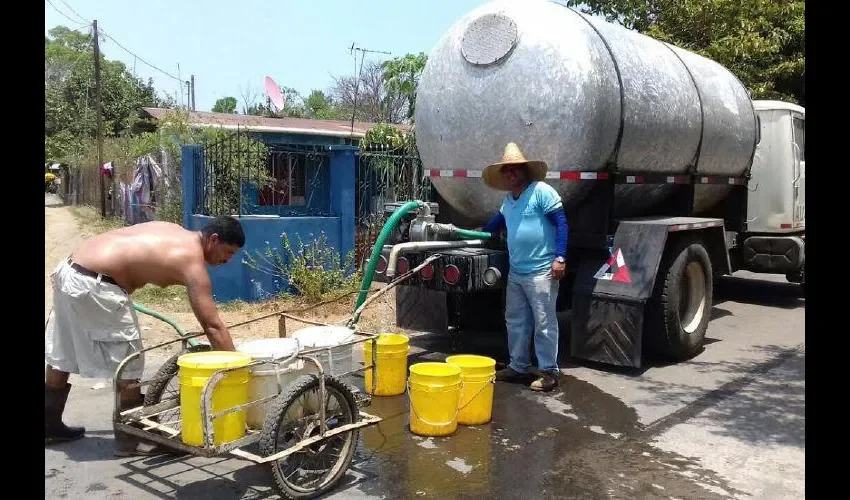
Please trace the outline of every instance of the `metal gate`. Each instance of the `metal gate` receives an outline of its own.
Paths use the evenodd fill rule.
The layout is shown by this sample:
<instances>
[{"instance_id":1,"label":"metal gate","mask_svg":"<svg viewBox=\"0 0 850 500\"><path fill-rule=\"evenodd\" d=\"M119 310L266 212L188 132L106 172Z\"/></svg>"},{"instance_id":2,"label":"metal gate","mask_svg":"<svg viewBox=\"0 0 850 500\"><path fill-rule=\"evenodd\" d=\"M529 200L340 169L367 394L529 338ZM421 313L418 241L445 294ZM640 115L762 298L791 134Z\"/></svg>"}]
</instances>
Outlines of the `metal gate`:
<instances>
[{"instance_id":1,"label":"metal gate","mask_svg":"<svg viewBox=\"0 0 850 500\"><path fill-rule=\"evenodd\" d=\"M356 211L355 256L358 267L362 267L368 259L376 239L388 215L384 211L384 204L400 201L416 200L433 201L434 197L430 180L423 175L422 164L417 154L404 148L391 149L378 147L361 149L356 160L356 182L357 188L355 196Z\"/></svg>"},{"instance_id":2,"label":"metal gate","mask_svg":"<svg viewBox=\"0 0 850 500\"><path fill-rule=\"evenodd\" d=\"M328 153L320 146L292 144L267 146L243 131L238 131L205 145L196 154L196 165L203 165L196 170L196 205L193 213L212 216L223 215L269 214L285 216L310 215L315 216L329 216L329 170Z\"/></svg>"}]
</instances>

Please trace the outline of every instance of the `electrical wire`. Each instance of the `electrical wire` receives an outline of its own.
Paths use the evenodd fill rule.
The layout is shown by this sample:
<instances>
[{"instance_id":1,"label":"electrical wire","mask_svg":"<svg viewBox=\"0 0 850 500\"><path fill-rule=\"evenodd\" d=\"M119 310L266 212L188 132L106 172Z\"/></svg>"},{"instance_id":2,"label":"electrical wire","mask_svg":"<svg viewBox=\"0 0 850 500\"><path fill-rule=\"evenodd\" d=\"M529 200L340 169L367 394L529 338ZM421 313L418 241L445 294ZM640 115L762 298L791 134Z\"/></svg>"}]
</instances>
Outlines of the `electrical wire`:
<instances>
[{"instance_id":1,"label":"electrical wire","mask_svg":"<svg viewBox=\"0 0 850 500\"><path fill-rule=\"evenodd\" d=\"M123 46L121 43L112 36L99 27L98 31L124 51L133 56L146 65L159 72L177 81L182 85L184 82L178 77L166 71L147 61L137 54ZM70 11L80 19L81 19L87 22L83 23L76 21L60 10L50 0L46 0L51 7L68 20L78 25L93 24L78 13L64 0L60 0Z\"/></svg>"}]
</instances>

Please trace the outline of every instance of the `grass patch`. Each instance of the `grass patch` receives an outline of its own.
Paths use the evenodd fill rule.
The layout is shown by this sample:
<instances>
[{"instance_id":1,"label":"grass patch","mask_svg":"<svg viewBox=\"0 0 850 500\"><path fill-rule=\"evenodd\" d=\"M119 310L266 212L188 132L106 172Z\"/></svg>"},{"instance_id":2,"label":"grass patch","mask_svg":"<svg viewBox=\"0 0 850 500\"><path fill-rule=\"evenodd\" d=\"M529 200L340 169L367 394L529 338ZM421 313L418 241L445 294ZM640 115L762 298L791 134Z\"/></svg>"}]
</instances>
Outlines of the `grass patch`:
<instances>
[{"instance_id":1,"label":"grass patch","mask_svg":"<svg viewBox=\"0 0 850 500\"><path fill-rule=\"evenodd\" d=\"M162 288L156 285L149 284L133 293L131 298L134 302L156 310L160 309L175 312L191 312L191 308L188 297L186 287L179 285L174 285ZM258 306L258 304L252 304L239 300L215 304L220 312L240 312Z\"/></svg>"},{"instance_id":2,"label":"grass patch","mask_svg":"<svg viewBox=\"0 0 850 500\"><path fill-rule=\"evenodd\" d=\"M100 234L112 230L124 227L123 219L118 218L102 218L98 209L88 205L71 206L71 212L78 220L83 230L95 234Z\"/></svg>"},{"instance_id":3,"label":"grass patch","mask_svg":"<svg viewBox=\"0 0 850 500\"><path fill-rule=\"evenodd\" d=\"M185 286L176 285L162 288L158 286L149 284L144 287L137 290L132 294L132 300L136 303L156 309L166 307L172 310L184 310L189 311L189 302Z\"/></svg>"}]
</instances>

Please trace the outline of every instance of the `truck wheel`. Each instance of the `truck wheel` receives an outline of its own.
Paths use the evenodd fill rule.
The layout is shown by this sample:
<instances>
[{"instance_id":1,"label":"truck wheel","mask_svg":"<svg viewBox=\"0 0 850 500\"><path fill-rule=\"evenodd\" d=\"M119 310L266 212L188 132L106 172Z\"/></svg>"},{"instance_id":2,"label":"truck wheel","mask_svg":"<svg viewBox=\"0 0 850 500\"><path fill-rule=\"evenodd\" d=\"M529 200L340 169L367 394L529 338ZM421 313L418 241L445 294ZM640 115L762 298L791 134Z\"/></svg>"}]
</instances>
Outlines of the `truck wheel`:
<instances>
[{"instance_id":1,"label":"truck wheel","mask_svg":"<svg viewBox=\"0 0 850 500\"><path fill-rule=\"evenodd\" d=\"M709 320L713 296L712 267L708 253L701 242L692 238L687 238L670 248L670 252L663 257L656 280L655 290L647 308L646 338L650 352L661 357L679 361L689 359L701 351Z\"/></svg>"}]
</instances>

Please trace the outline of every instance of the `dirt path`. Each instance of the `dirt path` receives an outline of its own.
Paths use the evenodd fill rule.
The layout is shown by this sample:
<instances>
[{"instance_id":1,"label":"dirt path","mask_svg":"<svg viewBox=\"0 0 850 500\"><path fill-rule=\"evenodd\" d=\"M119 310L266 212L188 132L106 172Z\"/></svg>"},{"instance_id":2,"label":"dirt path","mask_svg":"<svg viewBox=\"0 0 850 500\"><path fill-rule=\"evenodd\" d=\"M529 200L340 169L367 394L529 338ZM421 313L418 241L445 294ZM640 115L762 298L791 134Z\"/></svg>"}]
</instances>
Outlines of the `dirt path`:
<instances>
[{"instance_id":1,"label":"dirt path","mask_svg":"<svg viewBox=\"0 0 850 500\"><path fill-rule=\"evenodd\" d=\"M49 277L61 258L70 254L75 247L93 232L81 227L71 208L63 205L56 195L45 195L45 323L52 304L52 294ZM394 294L390 291L363 314L360 325L365 330L375 332L395 331ZM290 301L275 300L256 304L244 304L238 307L230 306L220 308L221 318L228 324L234 324L278 310L298 308L299 304ZM171 317L189 331L200 331L200 326L189 307L183 290L171 303L150 303L136 301ZM279 328L276 316L233 329L232 334L235 341L257 338L277 337ZM139 319L145 344L150 345L173 339L175 334L171 327L158 320L140 314ZM335 323L347 317L353 309L353 297L340 303L319 308L301 317L327 323ZM287 319L286 330L290 332L309 325Z\"/></svg>"},{"instance_id":2,"label":"dirt path","mask_svg":"<svg viewBox=\"0 0 850 500\"><path fill-rule=\"evenodd\" d=\"M53 194L45 194L45 319L46 323L52 304L52 289L50 285L50 275L61 259L69 254L83 239L80 233L80 229L76 219L68 207L64 207L59 197Z\"/></svg>"}]
</instances>

